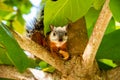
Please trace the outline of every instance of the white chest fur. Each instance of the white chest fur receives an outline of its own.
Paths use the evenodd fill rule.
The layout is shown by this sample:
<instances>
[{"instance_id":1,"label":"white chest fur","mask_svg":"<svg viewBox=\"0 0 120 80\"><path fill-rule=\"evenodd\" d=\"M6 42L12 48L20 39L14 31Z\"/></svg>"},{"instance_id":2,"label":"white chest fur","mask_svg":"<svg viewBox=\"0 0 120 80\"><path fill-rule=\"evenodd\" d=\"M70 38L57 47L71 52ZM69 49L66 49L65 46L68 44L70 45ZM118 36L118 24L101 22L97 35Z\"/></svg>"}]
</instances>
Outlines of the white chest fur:
<instances>
[{"instance_id":1,"label":"white chest fur","mask_svg":"<svg viewBox=\"0 0 120 80\"><path fill-rule=\"evenodd\" d=\"M63 45L65 45L63 44L67 41L62 41L64 42L57 42L55 43L57 47L61 47Z\"/></svg>"}]
</instances>

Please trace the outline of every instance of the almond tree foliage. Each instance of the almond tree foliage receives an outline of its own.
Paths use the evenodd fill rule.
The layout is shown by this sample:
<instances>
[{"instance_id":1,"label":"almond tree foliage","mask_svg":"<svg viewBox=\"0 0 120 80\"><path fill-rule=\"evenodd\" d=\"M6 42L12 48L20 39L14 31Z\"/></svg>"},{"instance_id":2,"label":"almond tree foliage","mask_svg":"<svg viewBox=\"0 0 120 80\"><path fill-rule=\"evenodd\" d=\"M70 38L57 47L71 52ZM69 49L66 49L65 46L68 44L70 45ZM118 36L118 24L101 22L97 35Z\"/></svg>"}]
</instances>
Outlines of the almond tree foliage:
<instances>
[{"instance_id":1,"label":"almond tree foliage","mask_svg":"<svg viewBox=\"0 0 120 80\"><path fill-rule=\"evenodd\" d=\"M24 48L19 44L17 42L12 34L11 35L10 29L17 31L15 32L23 33L25 32L24 28L25 24L25 21L22 16L23 14L27 14L29 13L32 6L33 6L30 2L29 0L20 0L22 1L16 0L1 0L0 3L0 50L0 63L1 65L5 64L9 65L13 65L21 72L25 71L27 68L32 67L34 67L30 65L34 63L34 61L30 60L25 54L23 50ZM79 20L83 18L84 18L84 21L80 21L80 23L84 23L87 25L85 26L79 26L82 30L84 27L88 29L87 30L85 33L81 33L83 34L87 33L88 37L89 38L85 38L85 36L81 36L79 37L83 37L86 42L83 43L83 44L87 42L91 35L93 31L94 26L97 20L102 9L104 4L107 0L42 0L42 5L45 5L44 10L44 26L45 35L49 30L50 32L49 25L51 24L57 26L62 26L67 24L71 24L70 28L71 26L75 27L75 25L79 25ZM116 25L116 22L120 22L120 5L119 7L120 3L119 0L110 0L109 4L109 8L112 13L112 17L111 20L110 20L106 30L104 33L104 38L103 36L102 41L97 51L96 55L96 59L98 66L99 64L99 69L106 71L110 70L118 66L119 68L120 56L120 36L119 38L120 32L119 25ZM50 64L54 67L59 71L62 69L58 69L58 66L52 64L51 61L50 61L43 58L41 59L49 62L46 62ZM71 53L73 56L71 56L71 62L69 60L68 63L73 63L74 57L75 55ZM44 63L40 63L41 66L43 66L47 67L48 64ZM84 51L84 47L83 50L82 48L78 50L82 50L80 57ZM73 32L69 34L76 34ZM3 22L7 25L5 25L1 22ZM67 61L64 63L67 64ZM81 59L80 59L81 61L83 60ZM79 39L78 42L80 41ZM58 62L61 63L63 62Z\"/></svg>"}]
</instances>

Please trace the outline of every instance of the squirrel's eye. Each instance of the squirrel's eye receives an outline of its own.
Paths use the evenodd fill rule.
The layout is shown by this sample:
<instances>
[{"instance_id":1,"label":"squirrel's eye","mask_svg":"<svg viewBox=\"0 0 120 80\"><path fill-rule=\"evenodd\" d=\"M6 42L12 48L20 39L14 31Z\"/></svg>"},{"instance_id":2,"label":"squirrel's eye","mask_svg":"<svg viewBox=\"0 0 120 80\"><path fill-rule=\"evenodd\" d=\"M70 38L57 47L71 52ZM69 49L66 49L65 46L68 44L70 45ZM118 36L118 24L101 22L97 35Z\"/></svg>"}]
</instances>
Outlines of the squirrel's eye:
<instances>
[{"instance_id":1,"label":"squirrel's eye","mask_svg":"<svg viewBox=\"0 0 120 80\"><path fill-rule=\"evenodd\" d=\"M66 31L65 36L67 36L67 32Z\"/></svg>"},{"instance_id":2,"label":"squirrel's eye","mask_svg":"<svg viewBox=\"0 0 120 80\"><path fill-rule=\"evenodd\" d=\"M57 34L53 33L53 37L54 36Z\"/></svg>"}]
</instances>

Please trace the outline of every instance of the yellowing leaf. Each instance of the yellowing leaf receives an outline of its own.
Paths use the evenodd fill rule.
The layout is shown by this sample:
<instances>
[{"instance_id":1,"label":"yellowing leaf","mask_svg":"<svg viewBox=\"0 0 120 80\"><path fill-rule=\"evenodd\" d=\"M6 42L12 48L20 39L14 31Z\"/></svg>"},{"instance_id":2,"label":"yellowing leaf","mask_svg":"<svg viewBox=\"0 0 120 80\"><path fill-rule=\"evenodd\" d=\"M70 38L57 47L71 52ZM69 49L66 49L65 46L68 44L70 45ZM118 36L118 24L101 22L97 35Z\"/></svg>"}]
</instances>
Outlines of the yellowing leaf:
<instances>
[{"instance_id":1,"label":"yellowing leaf","mask_svg":"<svg viewBox=\"0 0 120 80\"><path fill-rule=\"evenodd\" d=\"M15 10L10 6L7 5L0 1L0 10L9 11L11 12Z\"/></svg>"},{"instance_id":2,"label":"yellowing leaf","mask_svg":"<svg viewBox=\"0 0 120 80\"><path fill-rule=\"evenodd\" d=\"M26 31L25 30L24 25L20 24L21 23L17 20L16 19L13 23L14 30L22 34Z\"/></svg>"}]
</instances>

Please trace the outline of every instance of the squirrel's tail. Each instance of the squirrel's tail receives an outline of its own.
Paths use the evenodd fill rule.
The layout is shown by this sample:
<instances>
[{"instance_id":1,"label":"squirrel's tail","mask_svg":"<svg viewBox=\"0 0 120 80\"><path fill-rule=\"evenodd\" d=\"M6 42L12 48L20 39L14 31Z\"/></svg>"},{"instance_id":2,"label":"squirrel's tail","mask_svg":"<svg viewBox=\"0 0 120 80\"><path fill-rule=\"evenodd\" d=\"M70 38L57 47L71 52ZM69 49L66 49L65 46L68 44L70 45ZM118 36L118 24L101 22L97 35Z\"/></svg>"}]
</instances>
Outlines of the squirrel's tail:
<instances>
[{"instance_id":1,"label":"squirrel's tail","mask_svg":"<svg viewBox=\"0 0 120 80\"><path fill-rule=\"evenodd\" d=\"M29 37L31 37L33 33L37 32L36 31L40 32L40 34L44 35L44 31L43 33L44 29L44 24L43 23L44 15L44 6L41 6L43 7L39 10L41 11L38 11L37 15L38 13L38 17L36 19L35 17L33 18L31 19L33 20L27 21L26 26L26 33L27 31L26 35Z\"/></svg>"},{"instance_id":2,"label":"squirrel's tail","mask_svg":"<svg viewBox=\"0 0 120 80\"><path fill-rule=\"evenodd\" d=\"M29 22L26 23L26 30L27 34L26 32L27 37L31 37L33 33L37 32L35 31L40 32L40 34L44 35L44 34L43 30L44 32L43 28L44 30L43 18L42 18L39 20L38 20L35 18Z\"/></svg>"},{"instance_id":3,"label":"squirrel's tail","mask_svg":"<svg viewBox=\"0 0 120 80\"><path fill-rule=\"evenodd\" d=\"M27 34L26 32L27 37L31 38L31 39L40 45L44 46L44 41L45 37L44 34L44 30L43 17L40 17L42 18L38 20L35 18L26 24L26 30Z\"/></svg>"}]
</instances>

